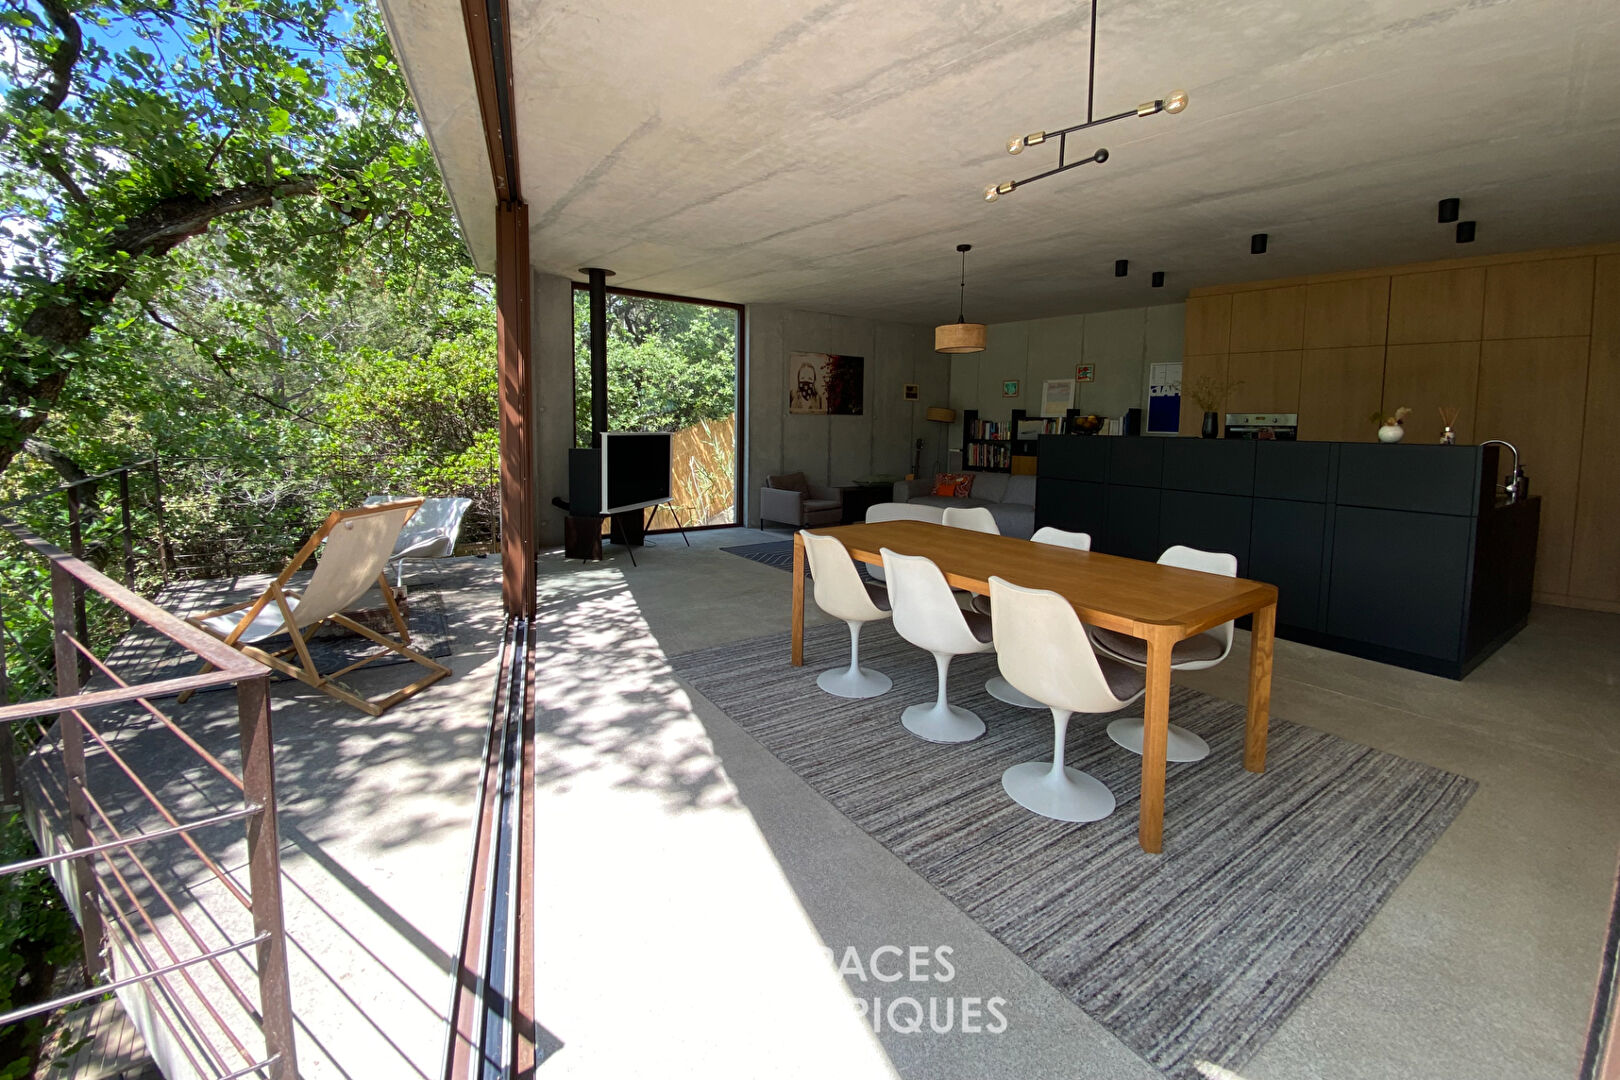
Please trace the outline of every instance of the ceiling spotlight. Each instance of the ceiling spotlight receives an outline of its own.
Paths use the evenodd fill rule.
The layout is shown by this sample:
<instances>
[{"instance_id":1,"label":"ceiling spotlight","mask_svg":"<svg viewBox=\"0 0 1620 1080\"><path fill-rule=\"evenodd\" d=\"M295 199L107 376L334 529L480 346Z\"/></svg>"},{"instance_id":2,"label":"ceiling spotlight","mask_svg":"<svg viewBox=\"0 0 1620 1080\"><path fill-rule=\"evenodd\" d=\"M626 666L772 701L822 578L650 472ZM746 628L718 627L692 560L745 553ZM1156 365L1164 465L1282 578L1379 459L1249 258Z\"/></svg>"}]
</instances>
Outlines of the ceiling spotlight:
<instances>
[{"instance_id":1,"label":"ceiling spotlight","mask_svg":"<svg viewBox=\"0 0 1620 1080\"><path fill-rule=\"evenodd\" d=\"M1123 277L1127 276L1128 270L1128 260L1124 259L1115 260L1114 269L1114 273L1116 277Z\"/></svg>"},{"instance_id":2,"label":"ceiling spotlight","mask_svg":"<svg viewBox=\"0 0 1620 1080\"><path fill-rule=\"evenodd\" d=\"M1438 204L1438 222L1443 224L1458 221L1460 214L1460 199L1454 197L1440 200Z\"/></svg>"},{"instance_id":3,"label":"ceiling spotlight","mask_svg":"<svg viewBox=\"0 0 1620 1080\"><path fill-rule=\"evenodd\" d=\"M1476 221L1469 220L1458 222L1456 230L1456 243L1470 243L1475 241Z\"/></svg>"},{"instance_id":4,"label":"ceiling spotlight","mask_svg":"<svg viewBox=\"0 0 1620 1080\"><path fill-rule=\"evenodd\" d=\"M1267 252L1268 238L1268 234L1264 233L1256 233L1251 236L1251 241L1250 250L1251 254L1263 254Z\"/></svg>"},{"instance_id":5,"label":"ceiling spotlight","mask_svg":"<svg viewBox=\"0 0 1620 1080\"><path fill-rule=\"evenodd\" d=\"M1107 158L1106 150L1098 150L1092 157L1070 161L1067 156L1067 136L1072 133L1131 117L1146 117L1162 112L1176 115L1186 109L1189 99L1187 93L1181 90L1172 91L1164 98L1141 103L1134 109L1098 119L1094 115L1094 89L1096 69L1097 15L1097 0L1090 0L1091 21L1090 48L1088 71L1086 118L1084 122L1050 132L1041 131L1009 139L1006 145L1009 154L1018 155L1027 147L1038 145L1055 137L1059 144L1058 162L1055 167L1020 180L1016 184L1024 184L1087 164L1105 162ZM985 201L995 201L996 195L986 188Z\"/></svg>"},{"instance_id":6,"label":"ceiling spotlight","mask_svg":"<svg viewBox=\"0 0 1620 1080\"><path fill-rule=\"evenodd\" d=\"M1165 271L1154 271L1151 276L1151 284L1153 288L1160 288L1164 287L1165 281Z\"/></svg>"}]
</instances>

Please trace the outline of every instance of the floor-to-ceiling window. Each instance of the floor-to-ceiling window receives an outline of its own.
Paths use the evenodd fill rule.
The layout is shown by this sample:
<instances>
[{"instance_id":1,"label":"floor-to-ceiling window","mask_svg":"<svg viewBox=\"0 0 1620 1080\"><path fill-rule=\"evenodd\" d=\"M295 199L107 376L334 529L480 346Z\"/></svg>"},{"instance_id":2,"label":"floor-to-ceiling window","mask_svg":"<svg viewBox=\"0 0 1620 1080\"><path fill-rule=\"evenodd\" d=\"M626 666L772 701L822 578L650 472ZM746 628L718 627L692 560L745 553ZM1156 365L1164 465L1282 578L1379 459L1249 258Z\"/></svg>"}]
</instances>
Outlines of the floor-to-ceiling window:
<instances>
[{"instance_id":1,"label":"floor-to-ceiling window","mask_svg":"<svg viewBox=\"0 0 1620 1080\"><path fill-rule=\"evenodd\" d=\"M734 305L609 288L606 298L608 431L671 431L673 507L686 527L735 524L739 474L742 307ZM590 295L584 285L577 285L574 294L575 364L575 446L591 445ZM676 527L668 509L659 508L649 521L650 531Z\"/></svg>"}]
</instances>

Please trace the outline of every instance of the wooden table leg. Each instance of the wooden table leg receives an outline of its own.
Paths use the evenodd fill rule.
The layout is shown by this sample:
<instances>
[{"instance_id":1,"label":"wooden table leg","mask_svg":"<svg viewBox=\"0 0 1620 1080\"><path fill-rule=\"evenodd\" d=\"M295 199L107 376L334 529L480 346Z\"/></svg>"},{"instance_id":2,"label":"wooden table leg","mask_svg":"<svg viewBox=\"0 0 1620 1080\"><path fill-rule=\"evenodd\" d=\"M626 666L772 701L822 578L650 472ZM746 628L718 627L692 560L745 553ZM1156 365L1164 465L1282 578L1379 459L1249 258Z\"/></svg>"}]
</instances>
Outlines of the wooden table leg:
<instances>
[{"instance_id":1,"label":"wooden table leg","mask_svg":"<svg viewBox=\"0 0 1620 1080\"><path fill-rule=\"evenodd\" d=\"M791 662L793 666L803 666L805 549L802 535L795 531L793 548L791 634L792 638L791 653Z\"/></svg>"},{"instance_id":2,"label":"wooden table leg","mask_svg":"<svg viewBox=\"0 0 1620 1080\"><path fill-rule=\"evenodd\" d=\"M1142 757L1141 800L1139 823L1139 845L1146 853L1162 852L1162 841L1171 672L1171 653L1174 643L1167 635L1157 634L1148 639L1148 652Z\"/></svg>"},{"instance_id":3,"label":"wooden table leg","mask_svg":"<svg viewBox=\"0 0 1620 1080\"><path fill-rule=\"evenodd\" d=\"M1273 661L1276 606L1274 602L1253 613L1251 636L1251 650L1247 715L1244 758L1244 767L1250 772L1264 772L1266 759Z\"/></svg>"}]
</instances>

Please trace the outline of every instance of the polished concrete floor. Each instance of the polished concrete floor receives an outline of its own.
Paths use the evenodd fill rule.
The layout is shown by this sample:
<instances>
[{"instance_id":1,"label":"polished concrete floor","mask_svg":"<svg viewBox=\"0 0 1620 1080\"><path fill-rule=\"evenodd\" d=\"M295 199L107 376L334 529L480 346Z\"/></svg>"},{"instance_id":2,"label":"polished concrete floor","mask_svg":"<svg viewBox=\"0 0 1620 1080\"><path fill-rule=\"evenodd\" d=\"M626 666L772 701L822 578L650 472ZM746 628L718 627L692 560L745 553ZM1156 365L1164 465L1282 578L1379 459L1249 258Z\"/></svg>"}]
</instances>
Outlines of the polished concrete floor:
<instances>
[{"instance_id":1,"label":"polished concrete floor","mask_svg":"<svg viewBox=\"0 0 1620 1080\"><path fill-rule=\"evenodd\" d=\"M1272 709L1277 716L1476 778L1481 786L1469 805L1275 1037L1240 1072L1248 1080L1385 1077L1567 1078L1578 1065L1609 907L1620 821L1620 616L1537 607L1529 627L1461 683L1440 679L1287 642L1278 642ZM852 946L862 958L878 947L951 946L955 961L953 995L1006 998L1007 1030L997 1033L873 1033L890 1071L907 1078L1153 1077L1158 1075L830 806L702 697L686 688L714 754L820 939L840 957ZM734 529L692 534L692 547L665 535L630 562L619 549L587 572L600 588L621 578L664 657L788 628L789 574L717 550L790 535ZM1244 700L1247 641L1243 635L1223 666L1178 678L1216 696ZM542 595L564 593L580 566L553 555L542 557ZM850 999L892 996L893 987L846 974ZM610 678L616 662L610 653L589 661Z\"/></svg>"}]
</instances>

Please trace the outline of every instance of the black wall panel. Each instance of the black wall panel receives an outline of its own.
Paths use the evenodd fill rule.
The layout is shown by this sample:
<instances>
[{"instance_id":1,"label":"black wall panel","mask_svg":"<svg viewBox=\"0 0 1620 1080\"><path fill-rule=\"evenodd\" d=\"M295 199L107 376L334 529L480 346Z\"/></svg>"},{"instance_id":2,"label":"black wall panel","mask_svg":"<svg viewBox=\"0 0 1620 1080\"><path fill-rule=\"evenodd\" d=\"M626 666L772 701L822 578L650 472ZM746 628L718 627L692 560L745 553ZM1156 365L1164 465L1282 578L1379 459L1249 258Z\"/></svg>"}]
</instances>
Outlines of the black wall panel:
<instances>
[{"instance_id":1,"label":"black wall panel","mask_svg":"<svg viewBox=\"0 0 1620 1080\"><path fill-rule=\"evenodd\" d=\"M1108 463L1107 482L1111 484L1152 487L1162 487L1164 450L1168 440L1157 438L1121 438L1113 441Z\"/></svg>"},{"instance_id":2,"label":"black wall panel","mask_svg":"<svg viewBox=\"0 0 1620 1080\"><path fill-rule=\"evenodd\" d=\"M1039 475L1102 483L1106 481L1110 445L1115 442L1114 438L1094 436L1088 437L1053 435L1040 436L1037 445Z\"/></svg>"},{"instance_id":3,"label":"black wall panel","mask_svg":"<svg viewBox=\"0 0 1620 1080\"><path fill-rule=\"evenodd\" d=\"M1038 527L1048 525L1070 531L1082 531L1091 534L1095 547L1105 531L1107 518L1107 488L1100 483L1044 477L1037 477L1036 522Z\"/></svg>"},{"instance_id":4,"label":"black wall panel","mask_svg":"<svg viewBox=\"0 0 1620 1080\"><path fill-rule=\"evenodd\" d=\"M1093 532L1093 548L1112 554L1149 561L1156 560L1162 549L1159 542L1161 492L1157 489L1109 485L1107 489L1107 522L1101 536Z\"/></svg>"},{"instance_id":5,"label":"black wall panel","mask_svg":"<svg viewBox=\"0 0 1620 1080\"><path fill-rule=\"evenodd\" d=\"M1324 502L1329 498L1329 478L1333 444L1317 442L1294 442L1256 441L1256 452L1254 493L1257 497Z\"/></svg>"},{"instance_id":6,"label":"black wall panel","mask_svg":"<svg viewBox=\"0 0 1620 1080\"><path fill-rule=\"evenodd\" d=\"M1477 447L1432 445L1340 444L1336 501L1342 505L1443 514L1470 515L1476 512L1479 457L1481 452Z\"/></svg>"},{"instance_id":7,"label":"black wall panel","mask_svg":"<svg viewBox=\"0 0 1620 1080\"><path fill-rule=\"evenodd\" d=\"M1164 491L1160 506L1159 550L1178 544L1209 551L1234 554L1238 559L1238 576L1249 577L1249 559L1253 498L1193 492Z\"/></svg>"}]
</instances>

